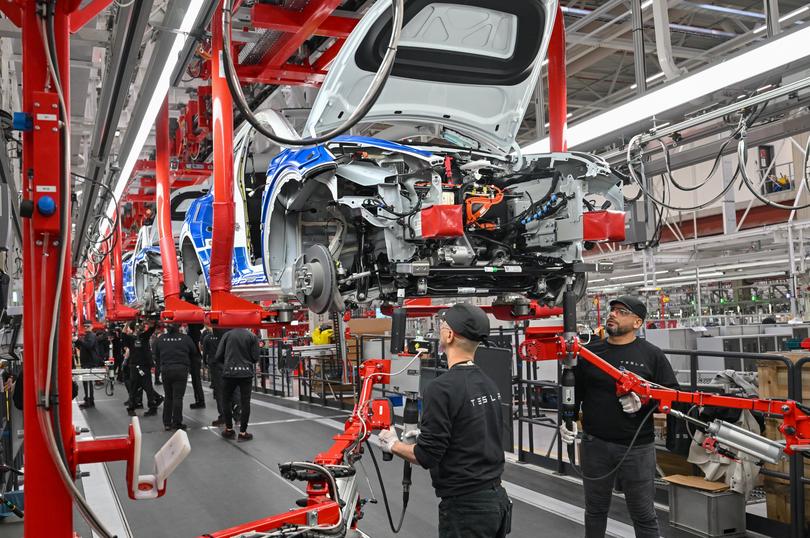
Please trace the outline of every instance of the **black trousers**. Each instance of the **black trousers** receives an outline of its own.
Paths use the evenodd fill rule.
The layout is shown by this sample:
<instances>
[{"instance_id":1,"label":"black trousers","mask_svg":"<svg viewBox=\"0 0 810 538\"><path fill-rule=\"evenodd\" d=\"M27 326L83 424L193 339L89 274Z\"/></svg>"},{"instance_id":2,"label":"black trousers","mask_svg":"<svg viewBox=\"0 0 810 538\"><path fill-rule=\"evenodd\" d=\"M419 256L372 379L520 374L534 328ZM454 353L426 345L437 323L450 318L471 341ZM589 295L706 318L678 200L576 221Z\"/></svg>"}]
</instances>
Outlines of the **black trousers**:
<instances>
[{"instance_id":1,"label":"black trousers","mask_svg":"<svg viewBox=\"0 0 810 538\"><path fill-rule=\"evenodd\" d=\"M585 520L585 537L590 538L600 538L605 536L614 483L617 478L622 482L627 508L633 522L636 538L657 538L660 534L654 505L656 465L655 445L651 443L633 447L616 473L599 481L583 480L586 507ZM582 472L585 476L598 477L608 473L620 463L627 450L627 446L602 440L585 433L581 447Z\"/></svg>"},{"instance_id":2,"label":"black trousers","mask_svg":"<svg viewBox=\"0 0 810 538\"><path fill-rule=\"evenodd\" d=\"M84 381L82 382L84 394L84 402L88 404L94 404L94 381Z\"/></svg>"},{"instance_id":3,"label":"black trousers","mask_svg":"<svg viewBox=\"0 0 810 538\"><path fill-rule=\"evenodd\" d=\"M202 362L200 358L192 358L191 360L190 373L195 402L197 404L205 404L205 399L202 384L201 374Z\"/></svg>"},{"instance_id":4,"label":"black trousers","mask_svg":"<svg viewBox=\"0 0 810 538\"><path fill-rule=\"evenodd\" d=\"M171 427L181 425L183 421L182 411L183 399L188 381L189 371L188 367L180 365L164 365L162 370L165 402L164 401L163 418L164 426Z\"/></svg>"},{"instance_id":5,"label":"black trousers","mask_svg":"<svg viewBox=\"0 0 810 538\"><path fill-rule=\"evenodd\" d=\"M218 363L212 361L209 365L209 371L213 388L213 396L216 404L219 420L224 420L224 414L222 404L222 385L223 379L222 374L223 368L222 364Z\"/></svg>"},{"instance_id":6,"label":"black trousers","mask_svg":"<svg viewBox=\"0 0 810 538\"><path fill-rule=\"evenodd\" d=\"M500 485L461 496L443 498L439 505L439 538L503 538L509 533L511 524L511 503L504 488Z\"/></svg>"},{"instance_id":7,"label":"black trousers","mask_svg":"<svg viewBox=\"0 0 810 538\"><path fill-rule=\"evenodd\" d=\"M138 399L138 395L141 390L146 393L148 406L149 408L153 408L157 407L158 394L153 387L151 375L148 367L140 367L131 365L129 371L130 384L129 387L129 401L128 410L134 411Z\"/></svg>"},{"instance_id":8,"label":"black trousers","mask_svg":"<svg viewBox=\"0 0 810 538\"><path fill-rule=\"evenodd\" d=\"M233 429L233 403L234 391L238 388L240 392L241 413L240 424L240 431L246 433L250 415L250 402L253 378L252 377L242 378L235 378L223 377L222 405L225 416L226 428Z\"/></svg>"}]
</instances>

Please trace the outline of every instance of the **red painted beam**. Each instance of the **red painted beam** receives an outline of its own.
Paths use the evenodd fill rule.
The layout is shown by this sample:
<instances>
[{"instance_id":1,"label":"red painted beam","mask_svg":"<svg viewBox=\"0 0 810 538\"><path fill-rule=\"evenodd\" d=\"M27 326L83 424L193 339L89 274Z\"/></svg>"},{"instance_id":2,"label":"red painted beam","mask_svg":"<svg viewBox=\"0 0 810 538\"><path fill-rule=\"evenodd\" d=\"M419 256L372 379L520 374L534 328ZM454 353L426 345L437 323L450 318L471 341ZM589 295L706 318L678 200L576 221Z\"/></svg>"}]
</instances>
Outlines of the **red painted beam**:
<instances>
[{"instance_id":1,"label":"red painted beam","mask_svg":"<svg viewBox=\"0 0 810 538\"><path fill-rule=\"evenodd\" d=\"M70 14L70 32L74 33L81 29L86 24L111 4L112 0L94 0L83 8Z\"/></svg>"},{"instance_id":2,"label":"red painted beam","mask_svg":"<svg viewBox=\"0 0 810 538\"><path fill-rule=\"evenodd\" d=\"M314 0L299 14L305 22L295 33L285 33L271 50L263 59L261 64L271 70L283 65L293 56L302 44L308 40L342 2L342 0Z\"/></svg>"},{"instance_id":3,"label":"red painted beam","mask_svg":"<svg viewBox=\"0 0 810 538\"><path fill-rule=\"evenodd\" d=\"M280 31L287 33L299 33L307 26L308 21L304 12L295 11L279 6L268 4L255 4L251 13L251 17L254 27ZM359 21L352 18L336 16L326 16L315 28L310 35L333 37L344 39L348 37Z\"/></svg>"},{"instance_id":4,"label":"red painted beam","mask_svg":"<svg viewBox=\"0 0 810 538\"><path fill-rule=\"evenodd\" d=\"M241 66L237 67L237 74L241 82L251 83L278 84L278 80L292 81L292 85L319 85L324 81L327 73L324 71L313 67L291 64L288 63L280 67L269 67L263 64Z\"/></svg>"},{"instance_id":5,"label":"red painted beam","mask_svg":"<svg viewBox=\"0 0 810 538\"><path fill-rule=\"evenodd\" d=\"M22 28L22 7L13 0L0 0L0 10L13 24L19 28Z\"/></svg>"},{"instance_id":6,"label":"red painted beam","mask_svg":"<svg viewBox=\"0 0 810 538\"><path fill-rule=\"evenodd\" d=\"M330 48L323 52L312 65L313 70L324 70L335 58L345 42L343 39L337 39L330 47Z\"/></svg>"}]
</instances>

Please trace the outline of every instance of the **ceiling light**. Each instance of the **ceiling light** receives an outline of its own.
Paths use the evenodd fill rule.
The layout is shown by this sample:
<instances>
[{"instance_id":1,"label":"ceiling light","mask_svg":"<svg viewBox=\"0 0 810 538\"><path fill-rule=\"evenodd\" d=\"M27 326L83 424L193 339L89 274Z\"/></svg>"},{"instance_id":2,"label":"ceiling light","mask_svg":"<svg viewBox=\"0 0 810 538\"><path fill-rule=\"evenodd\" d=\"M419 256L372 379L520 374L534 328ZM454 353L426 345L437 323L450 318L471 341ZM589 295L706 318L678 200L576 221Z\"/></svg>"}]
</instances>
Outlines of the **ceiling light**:
<instances>
[{"instance_id":1,"label":"ceiling light","mask_svg":"<svg viewBox=\"0 0 810 538\"><path fill-rule=\"evenodd\" d=\"M179 26L174 34L175 38L162 70L158 83L155 88L138 129L134 142L125 157L115 186L113 190L114 195L105 212L108 217L112 217L115 211L116 205L115 200L120 199L129 181L130 176L153 126L160 108L169 90L171 75L179 60L181 52L189 36L195 22L204 4L204 0L190 0L188 7ZM110 225L105 218L106 228ZM102 237L106 233L106 229L101 233Z\"/></svg>"},{"instance_id":2,"label":"ceiling light","mask_svg":"<svg viewBox=\"0 0 810 538\"><path fill-rule=\"evenodd\" d=\"M644 273L638 273L636 274L625 275L617 276L612 276L611 278L612 280L630 278L644 277ZM655 275L668 273L669 271L665 270L655 271ZM648 277L652 277L653 273L648 273Z\"/></svg>"},{"instance_id":3,"label":"ceiling light","mask_svg":"<svg viewBox=\"0 0 810 538\"><path fill-rule=\"evenodd\" d=\"M743 263L701 268L701 270L711 271L730 270L758 267L768 265L776 265L789 263L789 259L778 259L776 260L766 260L754 262ZM676 269L677 272L682 273L687 271L692 273L696 272L694 268L685 268L681 269Z\"/></svg>"},{"instance_id":4,"label":"ceiling light","mask_svg":"<svg viewBox=\"0 0 810 538\"><path fill-rule=\"evenodd\" d=\"M804 58L810 54L807 44L810 40L810 26L770 41L750 51L689 76L684 77L590 119L579 122L569 127L567 133L568 147L572 149L671 110L719 90ZM545 138L521 148L524 154L549 152L549 138Z\"/></svg>"}]
</instances>

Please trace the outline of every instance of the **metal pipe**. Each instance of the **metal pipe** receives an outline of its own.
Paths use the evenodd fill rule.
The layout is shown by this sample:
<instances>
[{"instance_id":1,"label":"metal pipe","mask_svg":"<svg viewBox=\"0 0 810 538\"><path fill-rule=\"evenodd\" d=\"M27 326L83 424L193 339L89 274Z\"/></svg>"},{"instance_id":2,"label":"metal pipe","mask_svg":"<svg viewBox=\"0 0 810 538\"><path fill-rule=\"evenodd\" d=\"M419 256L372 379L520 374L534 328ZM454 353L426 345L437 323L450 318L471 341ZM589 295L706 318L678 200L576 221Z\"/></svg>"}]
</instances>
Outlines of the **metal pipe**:
<instances>
[{"instance_id":1,"label":"metal pipe","mask_svg":"<svg viewBox=\"0 0 810 538\"><path fill-rule=\"evenodd\" d=\"M778 0L764 0L764 8L766 16L766 26L768 38L771 38L781 33L781 29L779 11Z\"/></svg>"},{"instance_id":2,"label":"metal pipe","mask_svg":"<svg viewBox=\"0 0 810 538\"><path fill-rule=\"evenodd\" d=\"M729 115L745 108L749 108L754 106L801 90L810 86L810 77L806 77L797 81L731 104L707 113L661 129L653 129L639 137L638 143L642 144L669 136L675 133L684 131L692 127ZM624 154L624 150L616 150L602 155L607 161Z\"/></svg>"},{"instance_id":3,"label":"metal pipe","mask_svg":"<svg viewBox=\"0 0 810 538\"><path fill-rule=\"evenodd\" d=\"M636 94L640 96L645 94L647 89L646 74L646 62L643 38L643 25L641 4L641 0L630 0L633 39L635 75L636 85Z\"/></svg>"},{"instance_id":4,"label":"metal pipe","mask_svg":"<svg viewBox=\"0 0 810 538\"><path fill-rule=\"evenodd\" d=\"M676 67L673 56L668 11L668 4L667 0L653 0L653 14L656 49L660 67L664 73L667 80L671 80L684 74L684 70Z\"/></svg>"}]
</instances>

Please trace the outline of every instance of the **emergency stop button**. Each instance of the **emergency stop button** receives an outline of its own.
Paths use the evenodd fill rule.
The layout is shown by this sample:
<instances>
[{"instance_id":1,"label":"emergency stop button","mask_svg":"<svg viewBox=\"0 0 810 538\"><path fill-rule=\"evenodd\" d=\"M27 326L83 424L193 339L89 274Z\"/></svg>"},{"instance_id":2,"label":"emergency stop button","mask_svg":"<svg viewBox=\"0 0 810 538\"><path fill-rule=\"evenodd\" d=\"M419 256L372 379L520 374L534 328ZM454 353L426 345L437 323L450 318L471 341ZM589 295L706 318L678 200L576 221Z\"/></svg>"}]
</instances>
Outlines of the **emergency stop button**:
<instances>
[{"instance_id":1,"label":"emergency stop button","mask_svg":"<svg viewBox=\"0 0 810 538\"><path fill-rule=\"evenodd\" d=\"M42 215L47 217L53 215L56 211L56 203L52 196L41 196L37 202L37 206L38 212Z\"/></svg>"}]
</instances>

